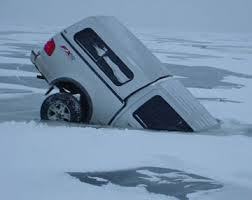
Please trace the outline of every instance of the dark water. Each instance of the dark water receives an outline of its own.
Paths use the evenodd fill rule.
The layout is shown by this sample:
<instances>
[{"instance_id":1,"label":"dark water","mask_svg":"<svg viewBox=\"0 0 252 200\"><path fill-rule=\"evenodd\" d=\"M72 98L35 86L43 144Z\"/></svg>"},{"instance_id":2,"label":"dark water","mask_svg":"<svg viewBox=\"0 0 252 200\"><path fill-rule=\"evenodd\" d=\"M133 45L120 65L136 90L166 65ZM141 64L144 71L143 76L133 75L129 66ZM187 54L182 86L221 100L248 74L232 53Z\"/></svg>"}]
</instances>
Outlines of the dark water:
<instances>
[{"instance_id":1,"label":"dark water","mask_svg":"<svg viewBox=\"0 0 252 200\"><path fill-rule=\"evenodd\" d=\"M68 172L68 174L76 178L82 182L96 186L101 186L106 185L110 183L116 185L124 187L137 187L141 186L146 190L151 193L158 194L175 197L181 200L188 200L187 195L197 192L210 190L222 188L223 186L219 183L211 179L194 174L188 173L182 171L171 169L166 168L150 167L141 167L141 168L122 170L118 171L104 172L93 172L89 173L75 172Z\"/></svg>"}]
</instances>

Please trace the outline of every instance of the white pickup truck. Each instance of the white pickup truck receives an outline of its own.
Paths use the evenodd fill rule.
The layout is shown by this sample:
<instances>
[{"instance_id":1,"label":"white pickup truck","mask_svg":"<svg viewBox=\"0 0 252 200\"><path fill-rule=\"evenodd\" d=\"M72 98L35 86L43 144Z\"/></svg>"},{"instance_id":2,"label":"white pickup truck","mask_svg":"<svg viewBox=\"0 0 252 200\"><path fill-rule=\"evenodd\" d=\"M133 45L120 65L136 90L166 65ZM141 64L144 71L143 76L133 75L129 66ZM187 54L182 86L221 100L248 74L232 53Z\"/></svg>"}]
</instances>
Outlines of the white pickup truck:
<instances>
[{"instance_id":1,"label":"white pickup truck","mask_svg":"<svg viewBox=\"0 0 252 200\"><path fill-rule=\"evenodd\" d=\"M130 31L113 17L98 16L87 18L65 29L61 32L57 34L45 44L44 48L40 50L33 50L31 54L31 60L41 74L39 77L46 80L50 86L47 96L53 88L58 88L59 92L46 98L41 107L41 118L44 120L62 120L72 122L80 122L93 124L106 125L125 128L129 127L134 128L143 128L156 130L183 131L189 132L194 131L200 131L217 127L219 123L209 113L178 80L172 77L166 68Z\"/></svg>"}]
</instances>

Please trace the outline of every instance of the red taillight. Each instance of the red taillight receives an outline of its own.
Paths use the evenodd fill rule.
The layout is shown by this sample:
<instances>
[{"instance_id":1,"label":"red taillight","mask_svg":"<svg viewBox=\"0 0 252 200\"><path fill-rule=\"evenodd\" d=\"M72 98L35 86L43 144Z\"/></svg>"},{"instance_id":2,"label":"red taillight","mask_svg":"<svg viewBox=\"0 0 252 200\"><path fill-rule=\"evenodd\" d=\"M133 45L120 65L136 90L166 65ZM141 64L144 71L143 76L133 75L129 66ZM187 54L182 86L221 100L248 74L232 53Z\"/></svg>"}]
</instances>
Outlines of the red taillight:
<instances>
[{"instance_id":1,"label":"red taillight","mask_svg":"<svg viewBox=\"0 0 252 200\"><path fill-rule=\"evenodd\" d=\"M51 56L53 53L55 49L55 43L53 39L50 40L46 43L44 47L44 51L46 52L48 56Z\"/></svg>"}]
</instances>

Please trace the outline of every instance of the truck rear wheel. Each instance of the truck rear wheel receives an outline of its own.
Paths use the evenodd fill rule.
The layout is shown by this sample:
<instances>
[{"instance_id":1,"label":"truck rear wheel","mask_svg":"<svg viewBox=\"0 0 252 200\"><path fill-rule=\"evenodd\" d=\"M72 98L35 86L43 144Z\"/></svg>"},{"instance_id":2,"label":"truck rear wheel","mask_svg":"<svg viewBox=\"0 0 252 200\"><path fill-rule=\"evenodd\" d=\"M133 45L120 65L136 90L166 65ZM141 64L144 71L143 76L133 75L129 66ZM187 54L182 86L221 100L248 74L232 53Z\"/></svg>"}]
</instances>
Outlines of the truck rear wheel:
<instances>
[{"instance_id":1,"label":"truck rear wheel","mask_svg":"<svg viewBox=\"0 0 252 200\"><path fill-rule=\"evenodd\" d=\"M80 103L73 95L66 93L57 93L52 95L51 95L45 99L41 107L40 115L42 120L62 121L71 122L77 122L75 123L81 122L81 107Z\"/></svg>"}]
</instances>

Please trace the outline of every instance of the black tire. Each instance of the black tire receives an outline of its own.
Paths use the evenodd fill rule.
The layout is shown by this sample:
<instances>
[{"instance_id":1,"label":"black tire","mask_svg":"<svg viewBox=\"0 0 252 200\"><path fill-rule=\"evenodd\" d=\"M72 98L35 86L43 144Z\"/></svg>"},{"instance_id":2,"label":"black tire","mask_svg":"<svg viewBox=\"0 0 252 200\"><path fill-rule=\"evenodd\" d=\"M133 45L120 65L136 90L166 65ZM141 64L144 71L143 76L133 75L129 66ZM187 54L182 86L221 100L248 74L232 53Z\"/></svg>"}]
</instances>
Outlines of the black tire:
<instances>
[{"instance_id":1,"label":"black tire","mask_svg":"<svg viewBox=\"0 0 252 200\"><path fill-rule=\"evenodd\" d=\"M66 93L57 93L52 95L51 95L45 99L41 107L40 114L42 120L52 120L63 121L74 122L78 123L81 122L82 115L81 112L81 107L80 103L73 95ZM58 108L57 105L63 106L63 109L66 111L67 119L63 117L59 117L62 115L55 113L55 119L49 119L53 117L51 117L51 113L53 113L52 108ZM68 114L69 112L69 116Z\"/></svg>"}]
</instances>

